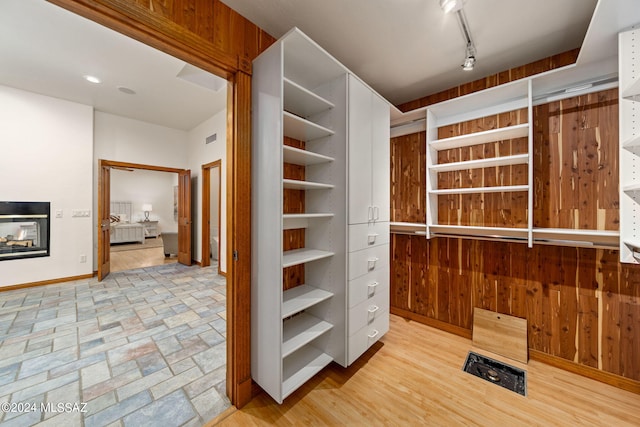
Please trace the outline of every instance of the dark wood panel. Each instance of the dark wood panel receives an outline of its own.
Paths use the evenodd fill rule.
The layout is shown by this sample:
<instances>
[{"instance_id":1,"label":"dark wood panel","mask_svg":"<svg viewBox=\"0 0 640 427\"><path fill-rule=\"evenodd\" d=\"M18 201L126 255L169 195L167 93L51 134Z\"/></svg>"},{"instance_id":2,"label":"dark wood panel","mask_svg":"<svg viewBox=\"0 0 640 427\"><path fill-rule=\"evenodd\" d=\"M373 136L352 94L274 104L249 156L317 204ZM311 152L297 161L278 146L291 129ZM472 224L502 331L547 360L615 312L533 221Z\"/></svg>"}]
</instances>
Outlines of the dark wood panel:
<instances>
[{"instance_id":1,"label":"dark wood panel","mask_svg":"<svg viewBox=\"0 0 640 427\"><path fill-rule=\"evenodd\" d=\"M549 228L570 228L612 230L619 230L618 143L618 89L604 91L534 107L534 226Z\"/></svg>"},{"instance_id":2,"label":"dark wood panel","mask_svg":"<svg viewBox=\"0 0 640 427\"><path fill-rule=\"evenodd\" d=\"M426 219L426 132L421 132L414 134L393 138L390 143L391 159L390 171L391 177L391 221L424 223Z\"/></svg>"},{"instance_id":3,"label":"dark wood panel","mask_svg":"<svg viewBox=\"0 0 640 427\"><path fill-rule=\"evenodd\" d=\"M283 194L283 213L288 214L305 212L305 190L300 190L284 189ZM303 264L283 269L283 290L287 290L305 283L305 268ZM305 229L283 230L283 251L305 248ZM283 179L305 180L305 167L299 165L283 163ZM284 136L283 144L297 148L305 149L305 142Z\"/></svg>"}]
</instances>

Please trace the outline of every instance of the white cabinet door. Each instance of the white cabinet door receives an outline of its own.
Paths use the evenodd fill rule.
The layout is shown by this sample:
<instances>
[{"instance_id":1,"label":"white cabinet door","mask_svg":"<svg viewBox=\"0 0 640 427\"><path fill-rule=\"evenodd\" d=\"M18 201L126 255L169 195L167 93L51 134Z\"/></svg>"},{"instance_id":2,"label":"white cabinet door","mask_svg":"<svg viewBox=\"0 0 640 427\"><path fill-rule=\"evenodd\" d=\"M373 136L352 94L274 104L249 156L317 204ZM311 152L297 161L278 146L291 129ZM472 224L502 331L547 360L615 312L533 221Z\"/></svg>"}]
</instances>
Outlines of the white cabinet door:
<instances>
[{"instance_id":1,"label":"white cabinet door","mask_svg":"<svg viewBox=\"0 0 640 427\"><path fill-rule=\"evenodd\" d=\"M371 215L371 178L372 156L371 144L372 134L371 118L372 114L372 92L355 77L349 76L349 130L348 151L349 161L348 165L349 187L349 224L367 223Z\"/></svg>"},{"instance_id":2,"label":"white cabinet door","mask_svg":"<svg viewBox=\"0 0 640 427\"><path fill-rule=\"evenodd\" d=\"M372 204L374 211L374 221L390 221L390 116L389 107L385 100L376 95L372 95L372 177L371 175Z\"/></svg>"}]
</instances>

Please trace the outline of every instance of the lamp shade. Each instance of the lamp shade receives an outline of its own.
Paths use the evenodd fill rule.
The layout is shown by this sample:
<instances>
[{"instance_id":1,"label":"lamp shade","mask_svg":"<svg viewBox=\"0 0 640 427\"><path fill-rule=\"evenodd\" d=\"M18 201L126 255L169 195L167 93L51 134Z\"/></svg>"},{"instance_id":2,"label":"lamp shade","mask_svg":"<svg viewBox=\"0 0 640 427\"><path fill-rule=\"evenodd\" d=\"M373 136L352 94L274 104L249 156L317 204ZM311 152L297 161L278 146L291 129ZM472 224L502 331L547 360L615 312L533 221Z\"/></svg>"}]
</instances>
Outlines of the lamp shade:
<instances>
[{"instance_id":1,"label":"lamp shade","mask_svg":"<svg viewBox=\"0 0 640 427\"><path fill-rule=\"evenodd\" d=\"M153 204L143 204L142 207L142 211L151 211L153 210L152 205Z\"/></svg>"}]
</instances>

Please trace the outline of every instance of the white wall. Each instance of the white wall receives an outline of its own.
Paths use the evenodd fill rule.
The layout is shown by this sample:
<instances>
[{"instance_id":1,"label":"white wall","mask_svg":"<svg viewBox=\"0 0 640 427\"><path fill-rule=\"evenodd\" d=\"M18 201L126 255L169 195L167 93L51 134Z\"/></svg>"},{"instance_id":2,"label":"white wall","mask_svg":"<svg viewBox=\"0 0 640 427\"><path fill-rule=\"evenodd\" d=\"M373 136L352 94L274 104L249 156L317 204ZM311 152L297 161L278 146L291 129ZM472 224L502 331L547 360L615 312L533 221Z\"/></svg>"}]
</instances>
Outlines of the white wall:
<instances>
[{"instance_id":1,"label":"white wall","mask_svg":"<svg viewBox=\"0 0 640 427\"><path fill-rule=\"evenodd\" d=\"M223 110L190 131L188 137L188 156L192 177L192 212L194 216L193 226L193 258L201 262L202 252L202 225L200 220L202 211L202 165L210 163L217 160L221 160L221 217L220 240L221 244L220 251L220 267L222 272L226 272L226 241L227 237L226 228L226 124L226 110ZM217 141L205 145L206 138L215 133L217 134Z\"/></svg>"},{"instance_id":2,"label":"white wall","mask_svg":"<svg viewBox=\"0 0 640 427\"><path fill-rule=\"evenodd\" d=\"M125 171L116 169L111 169L111 191L110 195L112 201L132 201L132 217L129 222L135 222L144 220L144 214L141 206L146 203L152 204L153 209L149 216L150 221L158 221L159 232L177 232L177 223L174 219L174 189L174 183L177 179L177 174L166 172L142 170Z\"/></svg>"},{"instance_id":3,"label":"white wall","mask_svg":"<svg viewBox=\"0 0 640 427\"><path fill-rule=\"evenodd\" d=\"M2 163L0 170L0 199L7 201L49 201L51 205L50 242L50 257L0 261L0 286L6 286L90 274L94 271L90 262L93 249L94 222L92 205L93 121L93 111L92 107L32 93L0 85L0 148ZM71 210L91 210L93 216L76 218L71 216ZM55 210L62 210L63 218L55 218ZM87 262L80 262L81 255L87 256Z\"/></svg>"}]
</instances>

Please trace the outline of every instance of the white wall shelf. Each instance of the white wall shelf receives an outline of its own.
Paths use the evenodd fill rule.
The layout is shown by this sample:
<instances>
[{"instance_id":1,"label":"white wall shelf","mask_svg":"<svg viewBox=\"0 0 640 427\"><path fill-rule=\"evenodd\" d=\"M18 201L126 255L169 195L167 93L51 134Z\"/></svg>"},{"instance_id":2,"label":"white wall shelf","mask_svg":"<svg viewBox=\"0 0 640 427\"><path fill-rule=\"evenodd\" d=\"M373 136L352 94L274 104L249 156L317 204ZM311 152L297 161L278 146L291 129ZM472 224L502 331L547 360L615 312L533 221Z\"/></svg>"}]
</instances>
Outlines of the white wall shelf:
<instances>
[{"instance_id":1,"label":"white wall shelf","mask_svg":"<svg viewBox=\"0 0 640 427\"><path fill-rule=\"evenodd\" d=\"M513 185L511 186L499 186L487 187L465 188L442 189L432 190L428 192L431 194L439 195L458 194L468 194L481 193L504 192L511 192L528 191L530 186L524 185Z\"/></svg>"},{"instance_id":2,"label":"white wall shelf","mask_svg":"<svg viewBox=\"0 0 640 427\"><path fill-rule=\"evenodd\" d=\"M304 284L283 292L283 299L282 320L315 305L333 296L333 293L305 284Z\"/></svg>"},{"instance_id":3,"label":"white wall shelf","mask_svg":"<svg viewBox=\"0 0 640 427\"><path fill-rule=\"evenodd\" d=\"M287 179L283 179L283 188L287 189L300 190L323 190L330 189L334 188L334 185L314 182L295 180Z\"/></svg>"},{"instance_id":4,"label":"white wall shelf","mask_svg":"<svg viewBox=\"0 0 640 427\"><path fill-rule=\"evenodd\" d=\"M282 357L287 357L292 353L330 330L334 326L325 321L306 313L302 313L283 322L283 334Z\"/></svg>"},{"instance_id":5,"label":"white wall shelf","mask_svg":"<svg viewBox=\"0 0 640 427\"><path fill-rule=\"evenodd\" d=\"M478 132L454 137L435 140L430 143L431 147L436 150L444 150L464 147L517 138L527 137L529 132L529 124L524 124Z\"/></svg>"},{"instance_id":6,"label":"white wall shelf","mask_svg":"<svg viewBox=\"0 0 640 427\"><path fill-rule=\"evenodd\" d=\"M515 155L483 159L479 159L464 161L432 165L430 169L435 172L444 172L466 170L472 169L492 167L513 165L522 164L528 164L529 160L529 154L518 154L520 155Z\"/></svg>"},{"instance_id":7,"label":"white wall shelf","mask_svg":"<svg viewBox=\"0 0 640 427\"><path fill-rule=\"evenodd\" d=\"M331 157L319 154L309 151L289 146L283 145L283 162L288 163L304 166L324 163L334 161L335 159Z\"/></svg>"},{"instance_id":8,"label":"white wall shelf","mask_svg":"<svg viewBox=\"0 0 640 427\"><path fill-rule=\"evenodd\" d=\"M640 77L636 77L622 92L622 98L632 101L636 102L640 102Z\"/></svg>"},{"instance_id":9,"label":"white wall shelf","mask_svg":"<svg viewBox=\"0 0 640 427\"><path fill-rule=\"evenodd\" d=\"M285 77L283 78L284 88L284 110L299 116L307 118L315 114L325 111L334 107L334 104L296 83Z\"/></svg>"},{"instance_id":10,"label":"white wall shelf","mask_svg":"<svg viewBox=\"0 0 640 427\"><path fill-rule=\"evenodd\" d=\"M628 139L622 143L622 147L628 149L628 150L632 150L637 148L640 147L640 134L638 134Z\"/></svg>"},{"instance_id":11,"label":"white wall shelf","mask_svg":"<svg viewBox=\"0 0 640 427\"><path fill-rule=\"evenodd\" d=\"M284 366L282 393L283 399L294 391L319 372L333 360L332 357L320 350L308 344L295 352L285 359Z\"/></svg>"},{"instance_id":12,"label":"white wall shelf","mask_svg":"<svg viewBox=\"0 0 640 427\"><path fill-rule=\"evenodd\" d=\"M284 135L291 138L302 141L309 141L330 136L334 134L332 130L286 111L283 112L284 130Z\"/></svg>"},{"instance_id":13,"label":"white wall shelf","mask_svg":"<svg viewBox=\"0 0 640 427\"><path fill-rule=\"evenodd\" d=\"M305 248L303 249L297 249L283 252L283 258L282 267L285 268L318 260L329 257L333 256L335 252L326 251L315 249L309 249Z\"/></svg>"},{"instance_id":14,"label":"white wall shelf","mask_svg":"<svg viewBox=\"0 0 640 427\"><path fill-rule=\"evenodd\" d=\"M517 81L428 106L426 110L426 146L427 165L426 178L427 194L426 209L427 213L425 235L427 239L440 236L458 236L464 238L495 240L500 239L524 241L532 245L533 177L532 160L533 150L532 113L532 82L526 78ZM509 192L527 192L527 210L528 216L526 226L521 228L500 227L464 226L456 224L439 224L439 197L449 195L479 194L488 193L506 193ZM461 171L483 168L495 168L511 165L527 165L528 173L526 184L489 186L470 188L441 188L438 173ZM511 140L519 138L527 138L527 153L503 155L482 159L477 159L447 163L438 163L439 151L456 149ZM520 124L444 138L439 138L439 129L446 126L522 109L526 110L526 117L520 117ZM417 232L414 226L413 233Z\"/></svg>"},{"instance_id":15,"label":"white wall shelf","mask_svg":"<svg viewBox=\"0 0 640 427\"><path fill-rule=\"evenodd\" d=\"M634 193L640 191L640 183L636 184L633 184L622 186L622 191L626 193Z\"/></svg>"}]
</instances>

